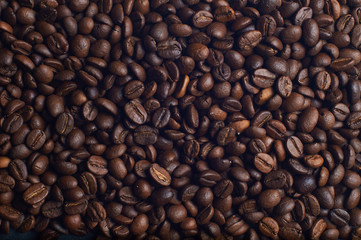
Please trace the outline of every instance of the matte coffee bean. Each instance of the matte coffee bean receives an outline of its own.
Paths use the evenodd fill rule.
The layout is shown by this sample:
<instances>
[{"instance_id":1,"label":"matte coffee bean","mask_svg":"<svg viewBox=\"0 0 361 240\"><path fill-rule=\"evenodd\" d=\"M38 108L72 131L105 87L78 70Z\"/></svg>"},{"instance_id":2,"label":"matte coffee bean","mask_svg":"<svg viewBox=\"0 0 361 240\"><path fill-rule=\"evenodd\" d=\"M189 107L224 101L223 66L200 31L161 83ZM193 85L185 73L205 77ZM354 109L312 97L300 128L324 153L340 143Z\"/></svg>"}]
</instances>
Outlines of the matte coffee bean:
<instances>
[{"instance_id":1,"label":"matte coffee bean","mask_svg":"<svg viewBox=\"0 0 361 240\"><path fill-rule=\"evenodd\" d=\"M267 217L266 217L262 219L259 224L259 229L265 236L273 238L278 235L279 230L279 226L277 222L273 218Z\"/></svg>"},{"instance_id":2,"label":"matte coffee bean","mask_svg":"<svg viewBox=\"0 0 361 240\"><path fill-rule=\"evenodd\" d=\"M262 34L260 31L256 30L252 30L252 31L245 32L245 33L241 35L238 41L239 46L240 50L249 50L254 48L262 39Z\"/></svg>"},{"instance_id":3,"label":"matte coffee bean","mask_svg":"<svg viewBox=\"0 0 361 240\"><path fill-rule=\"evenodd\" d=\"M156 129L146 125L142 125L142 126L137 127L134 132L134 141L137 143L141 145L148 145L153 144L157 141L158 137L158 134Z\"/></svg>"},{"instance_id":4,"label":"matte coffee bean","mask_svg":"<svg viewBox=\"0 0 361 240\"><path fill-rule=\"evenodd\" d=\"M310 107L303 112L298 121L299 123L299 130L303 132L311 132L318 122L319 114L317 109L313 107Z\"/></svg>"},{"instance_id":5,"label":"matte coffee bean","mask_svg":"<svg viewBox=\"0 0 361 240\"><path fill-rule=\"evenodd\" d=\"M292 136L293 137L289 137L286 142L286 147L290 155L295 158L299 158L302 156L303 152L303 145L301 141L298 137Z\"/></svg>"},{"instance_id":6,"label":"matte coffee bean","mask_svg":"<svg viewBox=\"0 0 361 240\"><path fill-rule=\"evenodd\" d=\"M58 116L58 117L55 124L55 127L58 133L61 134L65 135L69 134L72 130L74 126L74 120L73 116L69 113L63 113Z\"/></svg>"},{"instance_id":7,"label":"matte coffee bean","mask_svg":"<svg viewBox=\"0 0 361 240\"><path fill-rule=\"evenodd\" d=\"M26 142L28 147L33 150L37 150L41 148L44 144L46 140L46 137L45 132L39 129L35 129L31 131L30 131L28 135L27 134Z\"/></svg>"},{"instance_id":8,"label":"matte coffee bean","mask_svg":"<svg viewBox=\"0 0 361 240\"><path fill-rule=\"evenodd\" d=\"M99 156L94 156L96 155L92 156L88 159L87 164L88 170L95 175L105 176L108 172L107 165L107 161L103 158Z\"/></svg>"},{"instance_id":9,"label":"matte coffee bean","mask_svg":"<svg viewBox=\"0 0 361 240\"><path fill-rule=\"evenodd\" d=\"M213 21L213 17L212 13L211 13L207 11L202 10L197 12L193 15L192 21L193 25L197 28L203 28L209 25Z\"/></svg>"},{"instance_id":10,"label":"matte coffee bean","mask_svg":"<svg viewBox=\"0 0 361 240\"><path fill-rule=\"evenodd\" d=\"M316 182L315 178L311 175L302 175L297 177L296 177L294 185L297 192L299 192L303 194L311 192L317 188Z\"/></svg>"},{"instance_id":11,"label":"matte coffee bean","mask_svg":"<svg viewBox=\"0 0 361 240\"><path fill-rule=\"evenodd\" d=\"M130 119L135 123L140 124L144 124L147 119L147 113L142 105L138 102L134 100L132 100L124 106L124 108L125 112Z\"/></svg>"},{"instance_id":12,"label":"matte coffee bean","mask_svg":"<svg viewBox=\"0 0 361 240\"><path fill-rule=\"evenodd\" d=\"M264 183L266 186L266 187L274 189L283 188L283 187L286 183L287 179L287 177L284 172L283 172L279 170L274 170L276 171L272 171L266 175L264 179Z\"/></svg>"},{"instance_id":13,"label":"matte coffee bean","mask_svg":"<svg viewBox=\"0 0 361 240\"><path fill-rule=\"evenodd\" d=\"M168 171L157 164L152 164L152 165L149 169L150 176L154 179L154 181L163 186L169 186L171 183L171 179L172 181L170 174L167 172Z\"/></svg>"},{"instance_id":14,"label":"matte coffee bean","mask_svg":"<svg viewBox=\"0 0 361 240\"><path fill-rule=\"evenodd\" d=\"M10 206L5 205L1 205L0 208L0 216L4 219L8 220L9 221L16 221L20 218L20 214L22 214L17 210Z\"/></svg>"},{"instance_id":15,"label":"matte coffee bean","mask_svg":"<svg viewBox=\"0 0 361 240\"><path fill-rule=\"evenodd\" d=\"M254 164L256 168L260 171L264 173L269 173L273 168L275 164L274 159L269 155L265 153L259 153L255 156L254 160Z\"/></svg>"}]
</instances>

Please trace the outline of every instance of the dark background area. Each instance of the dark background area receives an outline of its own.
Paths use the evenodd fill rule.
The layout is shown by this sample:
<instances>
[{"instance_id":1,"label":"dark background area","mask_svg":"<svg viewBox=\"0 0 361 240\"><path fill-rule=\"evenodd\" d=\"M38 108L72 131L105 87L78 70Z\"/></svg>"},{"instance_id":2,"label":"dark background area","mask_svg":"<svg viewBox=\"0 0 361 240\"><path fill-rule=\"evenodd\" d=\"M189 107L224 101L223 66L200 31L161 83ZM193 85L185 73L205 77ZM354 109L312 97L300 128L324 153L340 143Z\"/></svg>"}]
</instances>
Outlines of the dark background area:
<instances>
[{"instance_id":1,"label":"dark background area","mask_svg":"<svg viewBox=\"0 0 361 240\"><path fill-rule=\"evenodd\" d=\"M8 235L2 234L0 234L0 239L3 240L30 240L34 239L34 240L38 239L39 233L32 231L25 233L20 233L13 230L12 229ZM94 234L88 234L88 235L84 237L80 237L72 235L68 234L70 235L63 235L58 239L61 240L93 240L96 238Z\"/></svg>"}]
</instances>

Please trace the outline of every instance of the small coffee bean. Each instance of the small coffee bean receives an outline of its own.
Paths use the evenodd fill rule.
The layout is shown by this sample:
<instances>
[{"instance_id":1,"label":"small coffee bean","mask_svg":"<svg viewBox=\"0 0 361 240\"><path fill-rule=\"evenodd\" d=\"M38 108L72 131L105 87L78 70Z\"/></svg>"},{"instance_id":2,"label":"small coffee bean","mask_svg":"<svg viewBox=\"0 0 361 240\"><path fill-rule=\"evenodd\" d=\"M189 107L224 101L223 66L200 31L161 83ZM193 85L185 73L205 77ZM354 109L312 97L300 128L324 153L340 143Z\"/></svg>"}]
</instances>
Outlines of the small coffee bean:
<instances>
[{"instance_id":1,"label":"small coffee bean","mask_svg":"<svg viewBox=\"0 0 361 240\"><path fill-rule=\"evenodd\" d=\"M167 172L168 171L157 164L151 164L153 165L149 168L149 172L154 181L163 186L169 186L171 183L171 179L172 181L170 174Z\"/></svg>"},{"instance_id":2,"label":"small coffee bean","mask_svg":"<svg viewBox=\"0 0 361 240\"><path fill-rule=\"evenodd\" d=\"M30 131L28 135L27 134L26 142L28 147L33 150L37 150L41 148L44 144L46 140L46 136L44 132L42 130L38 129L33 129L35 130Z\"/></svg>"},{"instance_id":3,"label":"small coffee bean","mask_svg":"<svg viewBox=\"0 0 361 240\"><path fill-rule=\"evenodd\" d=\"M279 204L281 200L281 196L279 191L275 189L272 189L268 190L262 191L258 198L258 201L261 207L264 208L270 208L274 207Z\"/></svg>"},{"instance_id":4,"label":"small coffee bean","mask_svg":"<svg viewBox=\"0 0 361 240\"><path fill-rule=\"evenodd\" d=\"M74 126L74 120L73 116L69 113L65 113L67 112L60 114L57 119L55 125L55 127L58 133L61 134L65 135L69 134L72 130Z\"/></svg>"},{"instance_id":5,"label":"small coffee bean","mask_svg":"<svg viewBox=\"0 0 361 240\"><path fill-rule=\"evenodd\" d=\"M292 136L293 137L289 137L286 142L286 147L290 155L295 158L299 158L302 156L303 152L303 145L301 141L298 137Z\"/></svg>"},{"instance_id":6,"label":"small coffee bean","mask_svg":"<svg viewBox=\"0 0 361 240\"><path fill-rule=\"evenodd\" d=\"M274 219L269 217L266 217L262 219L259 224L259 229L265 236L273 238L277 236L279 231L279 227L278 223Z\"/></svg>"},{"instance_id":7,"label":"small coffee bean","mask_svg":"<svg viewBox=\"0 0 361 240\"><path fill-rule=\"evenodd\" d=\"M45 199L49 192L48 191L44 184L40 183L37 183L32 185L24 192L23 197L24 201L29 204L33 205L40 202L44 199Z\"/></svg>"}]
</instances>

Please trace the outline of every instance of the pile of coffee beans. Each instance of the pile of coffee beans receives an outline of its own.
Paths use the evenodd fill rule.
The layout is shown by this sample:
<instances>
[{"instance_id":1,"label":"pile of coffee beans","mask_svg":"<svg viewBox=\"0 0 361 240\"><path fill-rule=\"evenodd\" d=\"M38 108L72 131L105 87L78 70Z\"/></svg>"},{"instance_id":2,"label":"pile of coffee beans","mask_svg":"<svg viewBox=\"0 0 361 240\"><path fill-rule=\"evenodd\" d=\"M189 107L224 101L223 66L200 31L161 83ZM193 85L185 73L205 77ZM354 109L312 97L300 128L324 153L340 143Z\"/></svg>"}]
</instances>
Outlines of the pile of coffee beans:
<instances>
[{"instance_id":1,"label":"pile of coffee beans","mask_svg":"<svg viewBox=\"0 0 361 240\"><path fill-rule=\"evenodd\" d=\"M328 239L361 239L361 133L361 0L0 0L0 233L36 231L40 239L54 239L67 234L84 236L91 232L101 239L147 239L151 240L186 239Z\"/></svg>"}]
</instances>

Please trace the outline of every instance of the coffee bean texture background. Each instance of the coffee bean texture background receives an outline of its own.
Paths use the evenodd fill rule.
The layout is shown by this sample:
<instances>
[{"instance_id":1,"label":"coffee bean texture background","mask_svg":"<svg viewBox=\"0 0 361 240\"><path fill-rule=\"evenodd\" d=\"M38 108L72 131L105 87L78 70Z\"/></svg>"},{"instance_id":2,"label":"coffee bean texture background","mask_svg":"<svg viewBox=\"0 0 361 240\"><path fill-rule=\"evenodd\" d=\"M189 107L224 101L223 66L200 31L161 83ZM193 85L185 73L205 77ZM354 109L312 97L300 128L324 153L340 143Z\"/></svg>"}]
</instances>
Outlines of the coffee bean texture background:
<instances>
[{"instance_id":1,"label":"coffee bean texture background","mask_svg":"<svg viewBox=\"0 0 361 240\"><path fill-rule=\"evenodd\" d=\"M185 239L218 240L269 239L316 240L361 239L361 0L0 0L0 239L98 239L176 240Z\"/></svg>"}]
</instances>

